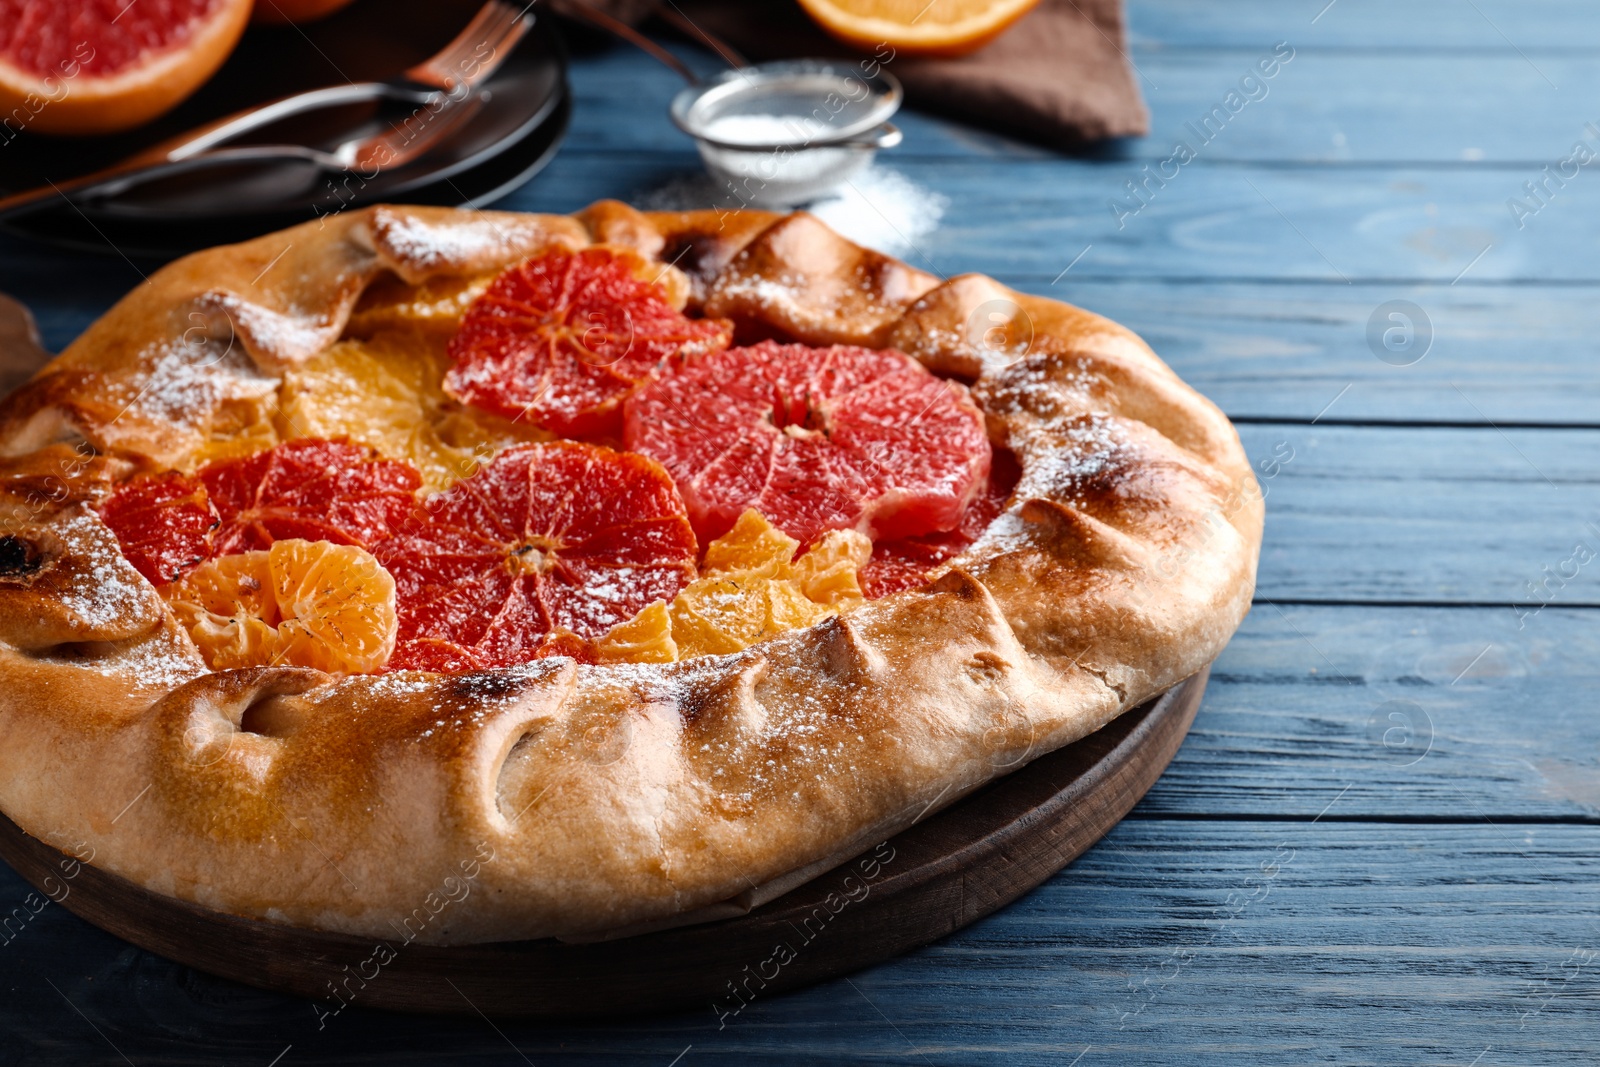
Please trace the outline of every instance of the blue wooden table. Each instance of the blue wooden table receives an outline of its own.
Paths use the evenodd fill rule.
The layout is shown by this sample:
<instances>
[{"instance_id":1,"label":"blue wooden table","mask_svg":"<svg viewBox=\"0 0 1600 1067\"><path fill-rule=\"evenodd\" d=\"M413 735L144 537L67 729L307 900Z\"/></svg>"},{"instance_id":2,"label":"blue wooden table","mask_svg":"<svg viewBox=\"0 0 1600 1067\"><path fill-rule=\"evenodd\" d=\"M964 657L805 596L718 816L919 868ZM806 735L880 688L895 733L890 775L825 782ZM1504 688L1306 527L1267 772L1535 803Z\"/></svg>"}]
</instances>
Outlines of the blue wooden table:
<instances>
[{"instance_id":1,"label":"blue wooden table","mask_svg":"<svg viewBox=\"0 0 1600 1067\"><path fill-rule=\"evenodd\" d=\"M121 943L51 906L0 949L0 1064L678 1064L809 1063L1002 1064L1595 1064L1600 1056L1600 468L1600 167L1576 162L1600 152L1600 14L1582 0L1239 0L1228 5L1132 0L1132 56L1155 118L1151 137L1086 159L1066 159L967 127L906 113L906 143L883 162L951 201L944 224L908 258L942 274L979 269L1021 289L1069 299L1127 323L1234 418L1270 496L1256 607L1218 664L1194 731L1161 783L1099 847L1014 906L929 948L824 986L755 1002L723 1028L707 1009L632 1022L553 1027L346 1011L320 1029L312 1006L197 974ZM663 114L672 75L620 50L576 62L577 117L561 158L504 206L567 212L605 195L633 199L696 170L696 158ZM55 348L139 279L121 259L91 261L0 241L0 287L31 302ZM1225 98L1282 41L1294 54L1234 112ZM0 911L27 888L0 872ZM1195 158L1163 167L1179 138ZM1224 104L1203 141L1189 129Z\"/></svg>"}]
</instances>

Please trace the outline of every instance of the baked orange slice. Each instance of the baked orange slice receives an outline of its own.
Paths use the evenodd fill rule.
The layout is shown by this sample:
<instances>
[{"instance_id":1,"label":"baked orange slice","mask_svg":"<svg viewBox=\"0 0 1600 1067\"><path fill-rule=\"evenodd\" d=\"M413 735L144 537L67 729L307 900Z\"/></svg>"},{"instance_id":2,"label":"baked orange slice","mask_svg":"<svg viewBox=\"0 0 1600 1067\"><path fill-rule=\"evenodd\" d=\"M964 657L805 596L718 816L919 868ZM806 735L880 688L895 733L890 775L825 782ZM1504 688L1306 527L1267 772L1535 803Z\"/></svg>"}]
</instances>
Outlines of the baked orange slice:
<instances>
[{"instance_id":1,"label":"baked orange slice","mask_svg":"<svg viewBox=\"0 0 1600 1067\"><path fill-rule=\"evenodd\" d=\"M470 306L494 280L494 274L474 274L466 276L441 276L428 278L418 283L408 283L393 275L384 275L374 281L363 293L352 312L345 330L345 338L369 338L381 332L401 329L442 336L446 339L455 332Z\"/></svg>"},{"instance_id":2,"label":"baked orange slice","mask_svg":"<svg viewBox=\"0 0 1600 1067\"><path fill-rule=\"evenodd\" d=\"M826 32L847 44L875 53L886 44L903 53L921 55L957 56L982 48L1033 8L1039 0L799 0L802 7Z\"/></svg>"},{"instance_id":3,"label":"baked orange slice","mask_svg":"<svg viewBox=\"0 0 1600 1067\"><path fill-rule=\"evenodd\" d=\"M449 364L442 340L419 329L383 329L367 339L342 340L312 359L285 372L280 386L279 431L284 438L344 438L415 467L428 491L440 491L472 473L499 449L515 443L545 439L548 435L528 422L514 423L464 406L445 394L441 383Z\"/></svg>"},{"instance_id":4,"label":"baked orange slice","mask_svg":"<svg viewBox=\"0 0 1600 1067\"><path fill-rule=\"evenodd\" d=\"M217 70L231 53L251 14L252 0L167 0L131 3L126 0L0 0L0 113L8 116L9 124L43 134L97 134L130 129L164 113L189 96Z\"/></svg>"},{"instance_id":5,"label":"baked orange slice","mask_svg":"<svg viewBox=\"0 0 1600 1067\"><path fill-rule=\"evenodd\" d=\"M272 665L304 666L334 673L364 673L383 667L394 649L397 628L394 580L370 553L357 546L297 539L275 541L270 548L219 557L205 563L162 592L212 670Z\"/></svg>"},{"instance_id":6,"label":"baked orange slice","mask_svg":"<svg viewBox=\"0 0 1600 1067\"><path fill-rule=\"evenodd\" d=\"M863 601L858 572L867 562L873 547L866 537L854 531L828 531L804 554L794 558L801 545L752 509L745 512L729 532L708 545L701 575L671 601L654 603L630 620L613 628L595 644L601 661L662 662L735 652L793 629L806 627Z\"/></svg>"}]
</instances>

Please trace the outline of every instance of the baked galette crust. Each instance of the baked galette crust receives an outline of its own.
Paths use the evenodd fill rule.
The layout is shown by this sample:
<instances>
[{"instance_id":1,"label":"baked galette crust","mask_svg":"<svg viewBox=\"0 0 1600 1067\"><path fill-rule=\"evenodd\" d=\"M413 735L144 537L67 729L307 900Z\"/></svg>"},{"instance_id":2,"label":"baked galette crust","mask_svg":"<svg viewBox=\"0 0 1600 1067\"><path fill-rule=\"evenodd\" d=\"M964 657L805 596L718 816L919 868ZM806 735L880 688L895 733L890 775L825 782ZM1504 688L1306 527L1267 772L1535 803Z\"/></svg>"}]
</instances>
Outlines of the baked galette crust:
<instances>
[{"instance_id":1,"label":"baked galette crust","mask_svg":"<svg viewBox=\"0 0 1600 1067\"><path fill-rule=\"evenodd\" d=\"M1201 668L1220 652L1249 607L1261 532L1262 499L1233 427L1126 329L1090 313L967 274L944 281L841 238L811 216L743 212L644 213L607 201L571 217L379 206L189 256L153 274L0 408L0 809L32 835L92 845L96 863L150 889L227 912L325 930L456 943L617 931L748 904L901 828L1033 758L1080 738ZM553 243L575 246L623 243L684 273L689 309L734 320L740 337L893 347L970 384L995 444L1015 453L1023 474L1004 514L926 588L898 593L733 655L669 664L584 666L559 658L494 672L333 677L298 667L209 672L155 590L124 559L93 507L115 480L139 468L180 467L275 403L279 374L335 342L368 287L492 272Z\"/></svg>"}]
</instances>

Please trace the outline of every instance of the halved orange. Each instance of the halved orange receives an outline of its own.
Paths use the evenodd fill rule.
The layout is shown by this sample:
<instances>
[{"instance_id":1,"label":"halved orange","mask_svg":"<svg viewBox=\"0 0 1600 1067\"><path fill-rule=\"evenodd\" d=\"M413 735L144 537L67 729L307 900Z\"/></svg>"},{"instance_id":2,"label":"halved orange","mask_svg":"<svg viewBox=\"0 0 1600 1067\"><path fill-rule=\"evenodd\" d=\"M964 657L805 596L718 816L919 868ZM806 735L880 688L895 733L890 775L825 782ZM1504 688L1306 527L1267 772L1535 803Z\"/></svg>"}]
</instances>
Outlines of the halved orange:
<instances>
[{"instance_id":1,"label":"halved orange","mask_svg":"<svg viewBox=\"0 0 1600 1067\"><path fill-rule=\"evenodd\" d=\"M394 580L372 555L358 546L294 539L275 541L270 548L214 558L163 591L173 611L198 646L209 667L218 670L277 664L311 667L332 673L363 673L383 667L393 650L398 629Z\"/></svg>"},{"instance_id":2,"label":"halved orange","mask_svg":"<svg viewBox=\"0 0 1600 1067\"><path fill-rule=\"evenodd\" d=\"M989 43L1037 4L1038 0L798 0L803 8L829 34L851 46L876 53L886 44L905 54L953 56L971 53Z\"/></svg>"},{"instance_id":3,"label":"halved orange","mask_svg":"<svg viewBox=\"0 0 1600 1067\"><path fill-rule=\"evenodd\" d=\"M121 0L0 0L0 114L8 115L11 127L52 134L93 134L120 131L139 125L176 106L212 76L232 51L251 13L251 0L162 0L158 3Z\"/></svg>"}]
</instances>

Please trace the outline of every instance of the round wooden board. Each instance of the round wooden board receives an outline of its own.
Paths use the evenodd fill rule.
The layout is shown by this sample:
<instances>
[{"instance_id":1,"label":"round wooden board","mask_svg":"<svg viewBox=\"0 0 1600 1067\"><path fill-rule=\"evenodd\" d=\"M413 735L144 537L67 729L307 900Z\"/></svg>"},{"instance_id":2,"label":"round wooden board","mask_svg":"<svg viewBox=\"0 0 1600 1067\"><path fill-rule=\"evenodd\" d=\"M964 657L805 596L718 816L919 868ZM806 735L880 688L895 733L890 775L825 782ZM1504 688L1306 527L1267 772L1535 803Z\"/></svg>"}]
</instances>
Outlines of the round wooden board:
<instances>
[{"instance_id":1,"label":"round wooden board","mask_svg":"<svg viewBox=\"0 0 1600 1067\"><path fill-rule=\"evenodd\" d=\"M564 1018L645 1013L699 1005L719 1013L736 1012L749 1000L855 970L938 939L1007 905L1082 854L1121 819L1156 781L1181 745L1201 701L1209 668L1079 742L1038 759L856 858L741 917L605 942L577 944L545 940L442 947L331 934L231 916L145 890L113 874L83 865L62 904L82 919L168 959L240 982L326 1001L331 1011L347 1003L404 1011ZM0 816L0 856L40 891L58 888L61 853Z\"/></svg>"}]
</instances>

